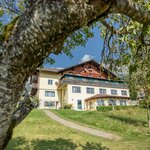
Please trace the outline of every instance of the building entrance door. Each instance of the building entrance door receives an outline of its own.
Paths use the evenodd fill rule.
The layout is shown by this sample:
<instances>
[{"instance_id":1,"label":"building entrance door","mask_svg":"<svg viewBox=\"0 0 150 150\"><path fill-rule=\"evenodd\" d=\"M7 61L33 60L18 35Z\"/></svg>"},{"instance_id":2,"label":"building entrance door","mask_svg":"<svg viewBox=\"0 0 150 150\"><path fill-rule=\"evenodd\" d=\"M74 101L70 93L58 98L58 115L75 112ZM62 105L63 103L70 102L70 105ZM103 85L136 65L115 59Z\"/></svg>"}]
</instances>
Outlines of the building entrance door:
<instances>
[{"instance_id":1,"label":"building entrance door","mask_svg":"<svg viewBox=\"0 0 150 150\"><path fill-rule=\"evenodd\" d=\"M82 100L77 100L77 109L82 109Z\"/></svg>"}]
</instances>

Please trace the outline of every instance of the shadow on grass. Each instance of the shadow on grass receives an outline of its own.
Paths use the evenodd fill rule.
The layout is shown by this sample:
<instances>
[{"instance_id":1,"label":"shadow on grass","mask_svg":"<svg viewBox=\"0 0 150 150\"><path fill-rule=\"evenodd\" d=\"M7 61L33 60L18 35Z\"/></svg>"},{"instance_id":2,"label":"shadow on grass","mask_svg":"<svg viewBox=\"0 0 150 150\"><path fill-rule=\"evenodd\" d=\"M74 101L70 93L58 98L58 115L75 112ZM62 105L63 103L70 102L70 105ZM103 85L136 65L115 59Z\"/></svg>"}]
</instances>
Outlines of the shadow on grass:
<instances>
[{"instance_id":1,"label":"shadow on grass","mask_svg":"<svg viewBox=\"0 0 150 150\"><path fill-rule=\"evenodd\" d=\"M26 149L30 150L29 146L29 142L23 137L18 137L10 140L6 149L7 150L20 150L22 147L22 149Z\"/></svg>"},{"instance_id":2,"label":"shadow on grass","mask_svg":"<svg viewBox=\"0 0 150 150\"><path fill-rule=\"evenodd\" d=\"M26 139L22 137L17 137L19 138L15 138L11 140L7 148L7 150L27 150L25 149L32 150L76 150L78 146L82 150L110 150L107 148L102 146L101 143L98 143L88 142L84 145L78 145L70 140L68 139L59 138L54 140L37 140L39 139L35 140L31 141L31 142L26 140Z\"/></svg>"},{"instance_id":3,"label":"shadow on grass","mask_svg":"<svg viewBox=\"0 0 150 150\"><path fill-rule=\"evenodd\" d=\"M115 119L123 122L129 124L136 126L146 126L147 122L145 121L134 119L121 116L107 115L106 116L112 119Z\"/></svg>"}]
</instances>

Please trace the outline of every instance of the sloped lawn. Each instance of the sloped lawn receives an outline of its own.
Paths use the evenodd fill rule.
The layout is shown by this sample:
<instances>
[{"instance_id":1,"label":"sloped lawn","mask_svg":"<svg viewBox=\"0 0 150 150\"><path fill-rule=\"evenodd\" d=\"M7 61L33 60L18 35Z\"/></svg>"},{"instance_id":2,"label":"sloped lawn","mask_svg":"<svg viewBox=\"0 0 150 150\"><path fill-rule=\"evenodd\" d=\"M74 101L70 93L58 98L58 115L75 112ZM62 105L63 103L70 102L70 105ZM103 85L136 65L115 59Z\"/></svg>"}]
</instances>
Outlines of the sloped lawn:
<instances>
[{"instance_id":1,"label":"sloped lawn","mask_svg":"<svg viewBox=\"0 0 150 150\"><path fill-rule=\"evenodd\" d=\"M123 142L122 144L123 146L126 142L130 145L134 145L136 149L143 150L149 150L150 148L150 130L147 125L146 114L146 110L142 109L135 107L137 108L130 108L123 110L117 110L104 112L90 111L84 111L64 110L54 110L52 111L64 118L66 118L75 122L79 124L82 124L86 126L90 126L90 127L105 131L111 132L120 135L122 138L122 140L118 142ZM132 146L128 148L132 150Z\"/></svg>"},{"instance_id":2,"label":"sloped lawn","mask_svg":"<svg viewBox=\"0 0 150 150\"><path fill-rule=\"evenodd\" d=\"M60 124L55 122L45 115L45 113L41 110L33 110L23 122L15 128L14 133L12 139L9 143L7 150L93 150L107 150L109 149L104 146L107 145L107 141L100 138L96 138L93 136L83 133L81 133L77 131L64 126ZM102 142L103 140L103 144L102 146Z\"/></svg>"}]
</instances>

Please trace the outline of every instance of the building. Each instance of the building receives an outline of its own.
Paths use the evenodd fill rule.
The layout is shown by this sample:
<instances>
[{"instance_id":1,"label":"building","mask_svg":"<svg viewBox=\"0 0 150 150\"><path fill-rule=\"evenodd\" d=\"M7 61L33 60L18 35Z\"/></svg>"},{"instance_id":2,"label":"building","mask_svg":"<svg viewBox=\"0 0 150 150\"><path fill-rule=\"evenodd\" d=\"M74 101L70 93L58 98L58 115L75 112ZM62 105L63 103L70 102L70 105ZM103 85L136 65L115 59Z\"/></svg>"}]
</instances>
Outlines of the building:
<instances>
[{"instance_id":1,"label":"building","mask_svg":"<svg viewBox=\"0 0 150 150\"><path fill-rule=\"evenodd\" d=\"M96 109L96 106L100 105L104 106L113 105L130 105L129 90L127 86L124 82L119 80L116 75L115 75L107 69L99 65L95 60L92 60L82 63L63 69L39 69L32 77L32 89L31 94L36 93L40 101L39 108L57 108L63 107L67 104L72 104L72 109L79 110L83 110Z\"/></svg>"}]
</instances>

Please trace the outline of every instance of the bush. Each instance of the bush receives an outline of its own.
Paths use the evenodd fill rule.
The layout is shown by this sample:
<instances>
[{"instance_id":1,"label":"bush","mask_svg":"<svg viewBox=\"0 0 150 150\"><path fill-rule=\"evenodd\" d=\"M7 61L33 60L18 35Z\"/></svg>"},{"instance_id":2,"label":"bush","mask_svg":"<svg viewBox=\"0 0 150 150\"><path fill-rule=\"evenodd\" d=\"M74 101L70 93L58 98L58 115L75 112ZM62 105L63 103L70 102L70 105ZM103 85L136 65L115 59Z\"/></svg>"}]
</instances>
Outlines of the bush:
<instances>
[{"instance_id":1,"label":"bush","mask_svg":"<svg viewBox=\"0 0 150 150\"><path fill-rule=\"evenodd\" d=\"M148 105L149 107L150 109L150 99L149 101L147 100L148 101L144 100L140 100L139 103L139 107L142 108L147 108Z\"/></svg>"},{"instance_id":2,"label":"bush","mask_svg":"<svg viewBox=\"0 0 150 150\"><path fill-rule=\"evenodd\" d=\"M97 106L97 111L108 111L113 110L113 107L111 106Z\"/></svg>"},{"instance_id":3,"label":"bush","mask_svg":"<svg viewBox=\"0 0 150 150\"><path fill-rule=\"evenodd\" d=\"M65 104L64 109L71 109L72 108L72 104Z\"/></svg>"},{"instance_id":4,"label":"bush","mask_svg":"<svg viewBox=\"0 0 150 150\"><path fill-rule=\"evenodd\" d=\"M133 108L136 106L97 106L97 111L108 111L113 110L113 108L116 110L124 109Z\"/></svg>"},{"instance_id":5,"label":"bush","mask_svg":"<svg viewBox=\"0 0 150 150\"><path fill-rule=\"evenodd\" d=\"M137 106L114 106L115 111L116 110L125 109L131 108L135 108Z\"/></svg>"}]
</instances>

